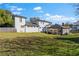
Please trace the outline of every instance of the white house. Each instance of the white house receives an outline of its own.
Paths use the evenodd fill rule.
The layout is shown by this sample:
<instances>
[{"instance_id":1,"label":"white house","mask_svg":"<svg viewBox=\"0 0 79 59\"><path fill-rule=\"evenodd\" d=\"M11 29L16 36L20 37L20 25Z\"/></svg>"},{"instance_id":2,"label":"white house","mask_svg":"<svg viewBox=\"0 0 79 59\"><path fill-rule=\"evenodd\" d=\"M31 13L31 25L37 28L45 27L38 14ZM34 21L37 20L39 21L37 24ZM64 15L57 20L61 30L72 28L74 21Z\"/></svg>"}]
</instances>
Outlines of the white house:
<instances>
[{"instance_id":1,"label":"white house","mask_svg":"<svg viewBox=\"0 0 79 59\"><path fill-rule=\"evenodd\" d=\"M39 32L39 26L30 22L26 22L25 26L26 30L25 32Z\"/></svg>"},{"instance_id":2,"label":"white house","mask_svg":"<svg viewBox=\"0 0 79 59\"><path fill-rule=\"evenodd\" d=\"M48 25L52 25L50 24L52 23L44 20L38 20L39 28L40 33L41 32L45 31L45 27Z\"/></svg>"},{"instance_id":3,"label":"white house","mask_svg":"<svg viewBox=\"0 0 79 59\"><path fill-rule=\"evenodd\" d=\"M79 31L79 21L75 22L74 21L72 28L73 31Z\"/></svg>"},{"instance_id":4,"label":"white house","mask_svg":"<svg viewBox=\"0 0 79 59\"><path fill-rule=\"evenodd\" d=\"M29 21L31 21L31 23L38 25L39 31L39 32L43 32L46 31L46 28L49 24L49 26L53 23L43 20L41 20L37 18L38 19L32 18L33 19Z\"/></svg>"},{"instance_id":5,"label":"white house","mask_svg":"<svg viewBox=\"0 0 79 59\"><path fill-rule=\"evenodd\" d=\"M15 24L15 28L17 32L42 32L46 29L44 29L46 26L51 24L52 23L44 20L38 20L27 22L26 21L27 18L26 17L14 15L13 18L14 16Z\"/></svg>"},{"instance_id":6,"label":"white house","mask_svg":"<svg viewBox=\"0 0 79 59\"><path fill-rule=\"evenodd\" d=\"M15 24L15 28L17 32L25 32L26 31L25 27L22 26L26 24L26 17L14 15L13 17L14 17Z\"/></svg>"}]
</instances>

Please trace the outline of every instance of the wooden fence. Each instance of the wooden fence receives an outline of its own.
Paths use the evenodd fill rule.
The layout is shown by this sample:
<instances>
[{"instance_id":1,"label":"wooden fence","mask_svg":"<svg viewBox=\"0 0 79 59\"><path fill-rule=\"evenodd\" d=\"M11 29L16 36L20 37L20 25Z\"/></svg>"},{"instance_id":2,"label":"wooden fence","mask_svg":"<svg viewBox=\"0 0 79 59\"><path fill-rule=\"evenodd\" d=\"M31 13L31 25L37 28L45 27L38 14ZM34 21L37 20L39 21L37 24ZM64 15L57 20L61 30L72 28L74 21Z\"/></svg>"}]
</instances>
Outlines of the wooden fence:
<instances>
[{"instance_id":1,"label":"wooden fence","mask_svg":"<svg viewBox=\"0 0 79 59\"><path fill-rule=\"evenodd\" d=\"M0 27L0 32L16 32L16 29L12 27L2 27L1 29Z\"/></svg>"}]
</instances>

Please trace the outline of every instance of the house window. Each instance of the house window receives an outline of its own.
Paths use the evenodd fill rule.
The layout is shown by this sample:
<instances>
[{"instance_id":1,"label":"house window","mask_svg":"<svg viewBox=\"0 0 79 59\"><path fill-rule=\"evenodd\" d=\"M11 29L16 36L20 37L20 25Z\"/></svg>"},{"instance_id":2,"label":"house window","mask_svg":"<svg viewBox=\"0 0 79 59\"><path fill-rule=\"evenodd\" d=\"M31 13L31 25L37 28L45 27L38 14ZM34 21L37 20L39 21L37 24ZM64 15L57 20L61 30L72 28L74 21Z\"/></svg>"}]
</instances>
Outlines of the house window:
<instances>
[{"instance_id":1,"label":"house window","mask_svg":"<svg viewBox=\"0 0 79 59\"><path fill-rule=\"evenodd\" d=\"M44 22L43 23L44 25Z\"/></svg>"},{"instance_id":2,"label":"house window","mask_svg":"<svg viewBox=\"0 0 79 59\"><path fill-rule=\"evenodd\" d=\"M41 29L41 27L38 28Z\"/></svg>"},{"instance_id":3,"label":"house window","mask_svg":"<svg viewBox=\"0 0 79 59\"><path fill-rule=\"evenodd\" d=\"M22 22L22 18L20 18L20 22Z\"/></svg>"},{"instance_id":4,"label":"house window","mask_svg":"<svg viewBox=\"0 0 79 59\"><path fill-rule=\"evenodd\" d=\"M22 26L21 24L21 28L24 28L23 24Z\"/></svg>"}]
</instances>

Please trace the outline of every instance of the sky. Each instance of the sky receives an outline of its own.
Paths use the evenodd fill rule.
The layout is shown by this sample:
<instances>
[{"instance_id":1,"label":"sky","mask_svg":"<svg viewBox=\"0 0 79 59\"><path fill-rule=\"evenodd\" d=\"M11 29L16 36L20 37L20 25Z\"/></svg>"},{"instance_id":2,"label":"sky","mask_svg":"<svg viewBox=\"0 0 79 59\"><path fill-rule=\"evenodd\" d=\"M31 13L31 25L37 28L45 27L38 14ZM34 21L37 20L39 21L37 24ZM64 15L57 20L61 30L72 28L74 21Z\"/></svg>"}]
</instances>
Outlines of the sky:
<instances>
[{"instance_id":1,"label":"sky","mask_svg":"<svg viewBox=\"0 0 79 59\"><path fill-rule=\"evenodd\" d=\"M13 14L19 15L27 17L27 19L28 21L30 17L39 17L43 20L49 21L53 23L51 24L56 24L67 23L71 23L76 21L75 15L74 10L75 12L75 9L73 5L68 3L0 3L0 9L3 9L11 11Z\"/></svg>"}]
</instances>

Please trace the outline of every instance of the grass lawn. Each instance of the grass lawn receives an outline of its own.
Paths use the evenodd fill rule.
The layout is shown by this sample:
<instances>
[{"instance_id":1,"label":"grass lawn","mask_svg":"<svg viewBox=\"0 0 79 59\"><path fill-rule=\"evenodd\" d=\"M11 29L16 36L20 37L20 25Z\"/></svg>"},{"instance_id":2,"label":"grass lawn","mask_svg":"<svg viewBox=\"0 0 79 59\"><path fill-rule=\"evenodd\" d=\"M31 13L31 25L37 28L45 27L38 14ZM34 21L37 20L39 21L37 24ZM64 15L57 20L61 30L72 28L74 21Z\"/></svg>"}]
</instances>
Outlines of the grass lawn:
<instances>
[{"instance_id":1,"label":"grass lawn","mask_svg":"<svg viewBox=\"0 0 79 59\"><path fill-rule=\"evenodd\" d=\"M59 35L55 35L42 33L0 33L0 55L3 56L77 56L78 55L79 57L79 33L72 34L68 35L61 35L63 36Z\"/></svg>"}]
</instances>

